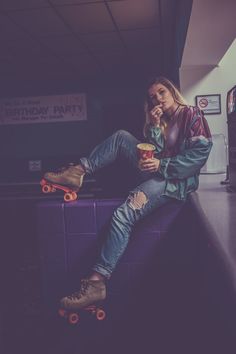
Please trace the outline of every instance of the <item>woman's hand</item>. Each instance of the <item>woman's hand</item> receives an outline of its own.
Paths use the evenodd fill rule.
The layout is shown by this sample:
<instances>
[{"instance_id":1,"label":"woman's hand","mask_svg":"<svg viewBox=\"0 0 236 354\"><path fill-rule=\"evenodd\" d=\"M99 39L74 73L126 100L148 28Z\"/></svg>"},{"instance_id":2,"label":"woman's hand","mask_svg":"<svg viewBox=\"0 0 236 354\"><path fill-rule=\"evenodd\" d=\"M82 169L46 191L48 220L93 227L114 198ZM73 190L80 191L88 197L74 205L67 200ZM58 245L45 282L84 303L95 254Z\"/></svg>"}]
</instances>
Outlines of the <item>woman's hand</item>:
<instances>
[{"instance_id":1,"label":"woman's hand","mask_svg":"<svg viewBox=\"0 0 236 354\"><path fill-rule=\"evenodd\" d=\"M149 112L150 124L155 127L159 127L160 125L160 121L162 114L163 116L163 111L161 107L161 105L158 105L156 106Z\"/></svg>"},{"instance_id":2,"label":"woman's hand","mask_svg":"<svg viewBox=\"0 0 236 354\"><path fill-rule=\"evenodd\" d=\"M140 159L138 165L140 170L148 172L157 172L160 164L160 160L155 158L151 158L149 159L144 159L146 160Z\"/></svg>"}]
</instances>

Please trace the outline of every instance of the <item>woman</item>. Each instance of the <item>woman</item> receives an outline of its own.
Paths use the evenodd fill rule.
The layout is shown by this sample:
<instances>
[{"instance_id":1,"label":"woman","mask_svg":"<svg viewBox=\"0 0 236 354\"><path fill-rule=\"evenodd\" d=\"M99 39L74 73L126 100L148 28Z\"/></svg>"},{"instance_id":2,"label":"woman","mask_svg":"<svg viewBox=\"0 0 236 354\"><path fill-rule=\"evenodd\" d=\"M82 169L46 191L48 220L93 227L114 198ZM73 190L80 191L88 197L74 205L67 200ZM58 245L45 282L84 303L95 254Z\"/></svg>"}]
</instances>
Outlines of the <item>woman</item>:
<instances>
[{"instance_id":1,"label":"woman","mask_svg":"<svg viewBox=\"0 0 236 354\"><path fill-rule=\"evenodd\" d=\"M118 261L126 249L133 226L141 219L156 209L175 200L185 201L187 194L198 189L198 176L201 168L205 163L212 147L211 136L208 125L201 111L196 107L188 106L175 86L167 78L160 77L153 80L148 87L147 98L145 105L146 120L144 127L144 134L146 141L155 145L156 149L153 158L145 160L138 160L136 147L139 141L126 131L118 131L95 148L88 158L81 158L79 165L69 167L58 173L50 172L45 174L45 179L50 182L65 185L78 190L82 184L83 178L86 173L91 174L98 169L112 162L121 154L132 164L140 180L140 184L130 192L126 201L114 212L106 240L101 250L99 259L93 268L91 275L86 279L82 280L79 291L69 296L64 297L61 301L61 306L68 310L77 310L98 301L105 299L106 295L106 280L109 279Z\"/></svg>"}]
</instances>

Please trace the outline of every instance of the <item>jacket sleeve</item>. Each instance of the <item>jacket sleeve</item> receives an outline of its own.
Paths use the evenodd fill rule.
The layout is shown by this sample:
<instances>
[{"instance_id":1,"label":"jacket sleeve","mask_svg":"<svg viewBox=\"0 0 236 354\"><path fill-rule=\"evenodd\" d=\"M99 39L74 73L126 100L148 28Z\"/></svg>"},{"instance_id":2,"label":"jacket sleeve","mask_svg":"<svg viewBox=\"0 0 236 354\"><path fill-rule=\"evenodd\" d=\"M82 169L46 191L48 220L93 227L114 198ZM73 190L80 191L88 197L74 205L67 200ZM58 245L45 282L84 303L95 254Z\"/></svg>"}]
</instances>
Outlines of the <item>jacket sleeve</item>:
<instances>
[{"instance_id":1,"label":"jacket sleeve","mask_svg":"<svg viewBox=\"0 0 236 354\"><path fill-rule=\"evenodd\" d=\"M190 123L186 129L184 142L180 153L173 157L168 158L164 158L160 160L159 173L166 179L184 179L194 175L199 174L200 170L207 160L208 157L211 150L212 144L211 134L206 120L201 111L197 109L190 119Z\"/></svg>"},{"instance_id":2,"label":"jacket sleeve","mask_svg":"<svg viewBox=\"0 0 236 354\"><path fill-rule=\"evenodd\" d=\"M155 127L149 126L146 132L146 137L148 142L153 144L156 146L156 150L155 153L156 153L158 157L158 155L164 148L164 137L162 133L161 128L157 127Z\"/></svg>"}]
</instances>

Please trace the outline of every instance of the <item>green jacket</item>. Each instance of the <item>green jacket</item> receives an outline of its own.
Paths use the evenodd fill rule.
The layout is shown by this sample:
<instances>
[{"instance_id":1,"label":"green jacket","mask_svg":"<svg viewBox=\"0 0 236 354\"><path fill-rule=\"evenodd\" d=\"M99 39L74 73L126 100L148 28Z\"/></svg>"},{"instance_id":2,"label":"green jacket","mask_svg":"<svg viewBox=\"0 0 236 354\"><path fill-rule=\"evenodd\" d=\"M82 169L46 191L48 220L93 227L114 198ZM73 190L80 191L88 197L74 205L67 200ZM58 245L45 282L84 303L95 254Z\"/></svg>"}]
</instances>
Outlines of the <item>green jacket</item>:
<instances>
[{"instance_id":1,"label":"green jacket","mask_svg":"<svg viewBox=\"0 0 236 354\"><path fill-rule=\"evenodd\" d=\"M188 193L195 191L198 187L200 170L206 162L212 147L212 142L211 135L208 124L201 110L198 107L186 106L172 120L168 122L164 132L159 128L149 126L147 130L147 140L156 146L155 157L160 159L160 165L157 173L166 180L166 184L164 194L168 196L181 200L185 200Z\"/></svg>"}]
</instances>

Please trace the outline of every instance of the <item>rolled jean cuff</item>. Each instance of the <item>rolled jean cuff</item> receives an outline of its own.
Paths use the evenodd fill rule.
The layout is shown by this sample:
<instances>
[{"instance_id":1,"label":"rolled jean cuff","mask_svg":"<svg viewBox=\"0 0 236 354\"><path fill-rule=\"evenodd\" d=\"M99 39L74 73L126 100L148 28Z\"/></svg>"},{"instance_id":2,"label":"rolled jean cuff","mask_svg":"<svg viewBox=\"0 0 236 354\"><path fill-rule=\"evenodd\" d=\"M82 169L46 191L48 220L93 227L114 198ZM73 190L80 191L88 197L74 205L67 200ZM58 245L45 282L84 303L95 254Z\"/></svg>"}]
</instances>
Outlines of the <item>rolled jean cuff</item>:
<instances>
[{"instance_id":1,"label":"rolled jean cuff","mask_svg":"<svg viewBox=\"0 0 236 354\"><path fill-rule=\"evenodd\" d=\"M110 279L111 275L111 272L110 272L105 268L102 266L98 264L97 264L93 267L93 271L94 271L100 274L106 278L106 279Z\"/></svg>"},{"instance_id":2,"label":"rolled jean cuff","mask_svg":"<svg viewBox=\"0 0 236 354\"><path fill-rule=\"evenodd\" d=\"M86 173L91 174L93 173L92 169L88 160L86 157L82 157L81 159L80 157L80 162L84 169L85 169Z\"/></svg>"}]
</instances>

